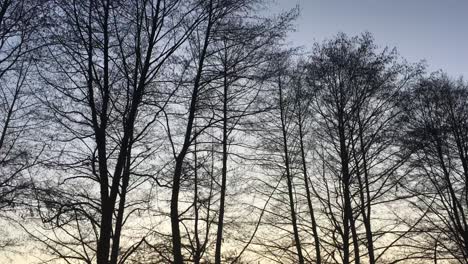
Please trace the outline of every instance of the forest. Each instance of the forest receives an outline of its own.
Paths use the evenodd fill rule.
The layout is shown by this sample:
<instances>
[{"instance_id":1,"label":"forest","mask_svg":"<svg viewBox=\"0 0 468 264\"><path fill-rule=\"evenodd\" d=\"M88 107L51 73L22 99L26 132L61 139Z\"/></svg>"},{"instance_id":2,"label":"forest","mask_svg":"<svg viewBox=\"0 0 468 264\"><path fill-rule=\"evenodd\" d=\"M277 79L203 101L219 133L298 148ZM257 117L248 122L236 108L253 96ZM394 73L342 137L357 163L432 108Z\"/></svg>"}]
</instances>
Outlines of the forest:
<instances>
[{"instance_id":1,"label":"forest","mask_svg":"<svg viewBox=\"0 0 468 264\"><path fill-rule=\"evenodd\" d=\"M300 12L299 8L277 13L269 12L271 1L257 0L0 0L0 263L130 264L183 263L208 264L265 264L269 263L364 264L468 264L468 83L460 76L451 76L442 70L430 72L425 62L409 62L398 53L396 48L383 46L368 32L353 36L338 32L331 39L296 48L287 39Z\"/></svg>"}]
</instances>

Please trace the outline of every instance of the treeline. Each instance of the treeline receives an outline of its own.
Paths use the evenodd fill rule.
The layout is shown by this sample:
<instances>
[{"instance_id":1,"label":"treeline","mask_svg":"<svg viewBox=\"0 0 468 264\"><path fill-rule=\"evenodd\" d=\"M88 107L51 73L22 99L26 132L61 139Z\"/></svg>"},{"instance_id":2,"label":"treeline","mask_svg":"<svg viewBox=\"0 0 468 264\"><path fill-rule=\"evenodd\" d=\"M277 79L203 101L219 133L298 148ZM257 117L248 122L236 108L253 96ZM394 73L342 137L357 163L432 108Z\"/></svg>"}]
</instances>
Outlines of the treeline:
<instances>
[{"instance_id":1,"label":"treeline","mask_svg":"<svg viewBox=\"0 0 468 264\"><path fill-rule=\"evenodd\" d=\"M270 3L258 0L0 0L0 192L1 246L6 262L10 252L37 252L39 261L31 256L27 262L109 264L134 263L371 263L468 263L468 82L447 76L444 72L427 73L423 64L406 62L395 50L377 46L370 33L349 37L341 33L328 40L303 49L287 46L286 35L292 30L298 9L268 17L265 11Z\"/></svg>"}]
</instances>

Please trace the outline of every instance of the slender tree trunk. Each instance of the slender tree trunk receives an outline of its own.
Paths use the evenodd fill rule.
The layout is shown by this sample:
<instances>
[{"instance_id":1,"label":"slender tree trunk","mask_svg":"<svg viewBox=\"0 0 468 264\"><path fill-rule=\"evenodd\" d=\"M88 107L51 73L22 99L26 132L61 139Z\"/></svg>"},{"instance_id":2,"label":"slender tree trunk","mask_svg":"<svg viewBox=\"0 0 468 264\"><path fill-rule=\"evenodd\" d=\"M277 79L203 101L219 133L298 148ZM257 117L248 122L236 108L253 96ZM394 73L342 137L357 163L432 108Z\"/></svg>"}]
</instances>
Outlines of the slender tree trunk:
<instances>
[{"instance_id":1,"label":"slender tree trunk","mask_svg":"<svg viewBox=\"0 0 468 264\"><path fill-rule=\"evenodd\" d=\"M278 81L279 93L279 100L280 114L283 144L284 161L287 181L288 194L289 200L290 209L292 225L293 229L295 246L297 251L298 259L298 263L303 264L304 262L304 258L302 253L302 249L300 240L295 209L294 194L293 189L292 176L290 172L289 161L290 163L289 156L287 138L286 124L284 108L283 95L282 88L281 79L280 76Z\"/></svg>"},{"instance_id":2,"label":"slender tree trunk","mask_svg":"<svg viewBox=\"0 0 468 264\"><path fill-rule=\"evenodd\" d=\"M355 256L354 262L357 264L361 263L360 262L360 256L359 243L359 239L356 229L355 220L352 212L351 210L350 219L350 225L353 242L354 258Z\"/></svg>"},{"instance_id":3,"label":"slender tree trunk","mask_svg":"<svg viewBox=\"0 0 468 264\"><path fill-rule=\"evenodd\" d=\"M114 233L111 254L111 259L110 264L118 264L118 257L120 253L120 243L121 233L123 226L123 219L125 208L127 190L130 178L131 154L131 150L132 144L130 143L127 154L126 163L123 174L122 185L120 196L118 214L115 223L115 229Z\"/></svg>"},{"instance_id":4,"label":"slender tree trunk","mask_svg":"<svg viewBox=\"0 0 468 264\"><path fill-rule=\"evenodd\" d=\"M307 170L306 158L304 144L303 140L304 136L302 124L303 121L302 118L300 102L301 98L298 98L299 109L298 114L298 124L300 145L301 155L302 166L307 199L308 207L310 213L312 228L315 247L316 263L321 264L321 257L320 240L318 235L317 226L316 220L313 207L311 195L309 187L309 182Z\"/></svg>"},{"instance_id":5,"label":"slender tree trunk","mask_svg":"<svg viewBox=\"0 0 468 264\"><path fill-rule=\"evenodd\" d=\"M209 13L208 18L204 41L197 67L197 72L195 77L190 106L188 120L186 128L183 146L178 156L177 155L173 179L173 183L170 210L171 224L174 264L183 264L184 262L182 251L182 243L180 234L178 204L180 189L180 184L182 173L182 168L186 153L190 145L193 125L196 109L197 102L204 62L205 61L211 30L213 23L212 19L213 5L212 1L210 1Z\"/></svg>"},{"instance_id":6,"label":"slender tree trunk","mask_svg":"<svg viewBox=\"0 0 468 264\"><path fill-rule=\"evenodd\" d=\"M214 140L212 140L211 145L211 157L210 166L210 190L209 194L208 199L207 211L205 220L206 226L205 234L204 239L205 239L201 249L205 250L209 239L211 224L212 224L211 215L211 208L214 190L214 186L218 183L215 180L214 175L215 167L214 169L215 161L215 144Z\"/></svg>"},{"instance_id":7,"label":"slender tree trunk","mask_svg":"<svg viewBox=\"0 0 468 264\"><path fill-rule=\"evenodd\" d=\"M215 254L215 264L221 264L221 251L223 236L224 215L225 209L226 184L227 170L227 162L228 154L227 150L228 142L228 131L227 127L228 119L227 115L228 95L228 91L227 68L224 64L224 72L223 85L224 89L223 94L223 122L222 157L222 170L220 206L219 213L217 234ZM227 63L227 61L224 62Z\"/></svg>"},{"instance_id":8,"label":"slender tree trunk","mask_svg":"<svg viewBox=\"0 0 468 264\"><path fill-rule=\"evenodd\" d=\"M171 219L172 237L173 247L174 263L183 263L182 251L181 238L179 226L178 204L178 200L180 189L180 181L182 169L182 164L183 160L179 156L176 160L176 165L174 173L173 182L171 202Z\"/></svg>"},{"instance_id":9,"label":"slender tree trunk","mask_svg":"<svg viewBox=\"0 0 468 264\"><path fill-rule=\"evenodd\" d=\"M343 225L343 264L350 264L350 251L349 242L350 234L349 236L351 217L352 213L350 193L349 187L350 181L348 158L348 156L346 148L346 144L344 126L342 119L342 114L341 112L339 123L339 136L341 167L342 180L343 188L344 210Z\"/></svg>"},{"instance_id":10,"label":"slender tree trunk","mask_svg":"<svg viewBox=\"0 0 468 264\"><path fill-rule=\"evenodd\" d=\"M373 240L373 236L371 222L372 217L371 216L371 199L369 181L369 176L367 156L366 150L364 144L362 123L360 118L358 115L359 136L360 144L360 148L362 155L363 168L364 180L364 190L360 181L361 188L360 186L363 219L366 233L367 246L368 252L369 264L375 264L375 256ZM363 193L365 189L366 196L365 199ZM360 174L357 172L359 180L360 180Z\"/></svg>"},{"instance_id":11,"label":"slender tree trunk","mask_svg":"<svg viewBox=\"0 0 468 264\"><path fill-rule=\"evenodd\" d=\"M112 227L112 222L114 209L114 205L110 202L109 191L108 173L107 168L106 140L107 114L107 106L109 98L109 39L108 24L110 1L106 1L104 4L103 33L104 43L104 48L103 87L104 91L100 120L101 123L96 132L96 141L98 148L99 170L101 189L101 217L99 234L100 234L97 247L97 264L108 264L109 258ZM92 5L93 1L90 1L90 6L89 15L90 19L89 32L89 48L90 52L89 57L89 67L88 71L90 75L89 78L92 80L93 73L92 50L92 27L91 23L92 9ZM96 110L93 97L91 97L90 102L92 99L92 107L94 110L93 116L97 123ZM89 88L90 93L92 96L93 86L92 81L90 81Z\"/></svg>"},{"instance_id":12,"label":"slender tree trunk","mask_svg":"<svg viewBox=\"0 0 468 264\"><path fill-rule=\"evenodd\" d=\"M194 232L195 240L195 244L194 263L196 264L200 264L201 255L201 251L199 235L199 216L198 199L199 201L198 194L198 177L197 146L197 141L195 138L194 143L194 197L193 204L195 213Z\"/></svg>"}]
</instances>

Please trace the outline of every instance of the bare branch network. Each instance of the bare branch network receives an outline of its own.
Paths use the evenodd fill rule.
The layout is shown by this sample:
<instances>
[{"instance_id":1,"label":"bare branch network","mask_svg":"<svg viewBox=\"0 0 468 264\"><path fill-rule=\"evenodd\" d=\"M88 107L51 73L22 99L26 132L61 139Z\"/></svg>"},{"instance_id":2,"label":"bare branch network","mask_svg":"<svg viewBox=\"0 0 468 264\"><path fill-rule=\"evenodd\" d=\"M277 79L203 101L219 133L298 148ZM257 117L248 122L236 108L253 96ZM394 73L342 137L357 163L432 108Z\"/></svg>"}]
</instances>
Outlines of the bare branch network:
<instances>
[{"instance_id":1,"label":"bare branch network","mask_svg":"<svg viewBox=\"0 0 468 264\"><path fill-rule=\"evenodd\" d=\"M313 43L307 56L285 42L298 14L297 9L271 16L262 16L269 3L259 0L0 0L0 263L81 263L85 264L216 263L315 263L319 264L468 263L468 82L447 76L444 72L426 73L424 65L407 63L394 49L377 46L370 32L350 37L342 33L322 43Z\"/></svg>"}]
</instances>

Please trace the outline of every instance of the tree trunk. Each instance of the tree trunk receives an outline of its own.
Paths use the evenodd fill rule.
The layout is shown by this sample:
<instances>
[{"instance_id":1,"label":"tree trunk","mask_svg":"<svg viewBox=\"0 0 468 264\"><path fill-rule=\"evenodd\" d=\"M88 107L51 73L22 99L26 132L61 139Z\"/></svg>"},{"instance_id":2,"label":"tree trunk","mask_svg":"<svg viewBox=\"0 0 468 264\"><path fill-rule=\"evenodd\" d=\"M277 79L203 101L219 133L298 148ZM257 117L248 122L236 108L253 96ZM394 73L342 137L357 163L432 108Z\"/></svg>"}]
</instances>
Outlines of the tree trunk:
<instances>
[{"instance_id":1,"label":"tree trunk","mask_svg":"<svg viewBox=\"0 0 468 264\"><path fill-rule=\"evenodd\" d=\"M196 107L200 85L202 72L208 46L212 25L213 27L212 14L213 10L212 1L210 1L209 13L203 46L199 59L197 71L194 82L187 125L183 145L178 157L177 155L173 179L173 183L170 210L173 249L174 263L177 264L183 264L184 262L182 254L182 244L179 225L178 202L180 190L180 182L182 174L182 168L186 153L190 145L191 138L194 119L195 117Z\"/></svg>"},{"instance_id":2,"label":"tree trunk","mask_svg":"<svg viewBox=\"0 0 468 264\"><path fill-rule=\"evenodd\" d=\"M278 81L279 95L279 101L281 125L282 132L283 146L284 161L287 183L289 201L291 217L292 225L293 229L295 246L297 251L298 259L298 263L303 264L304 262L304 258L302 252L301 242L300 240L295 209L294 195L293 188L292 176L290 172L289 156L287 138L286 124L284 108L283 95L282 90L281 79L280 76Z\"/></svg>"},{"instance_id":3,"label":"tree trunk","mask_svg":"<svg viewBox=\"0 0 468 264\"><path fill-rule=\"evenodd\" d=\"M298 122L301 157L303 173L307 201L310 214L312 227L313 235L315 246L316 264L321 264L321 257L320 240L318 235L317 226L316 220L313 207L309 185L305 152L303 139L304 139L302 123L303 122L302 118L300 102L301 98L298 98L299 109L298 112Z\"/></svg>"},{"instance_id":4,"label":"tree trunk","mask_svg":"<svg viewBox=\"0 0 468 264\"><path fill-rule=\"evenodd\" d=\"M217 235L216 241L215 258L215 264L221 264L221 251L223 236L223 232L225 205L226 188L227 166L227 162L228 154L227 150L228 140L228 134L227 127L228 119L227 115L228 95L228 87L227 72L226 65L224 65L224 76L223 85L224 89L223 94L223 122L222 157L222 170L220 206L219 213Z\"/></svg>"}]
</instances>

